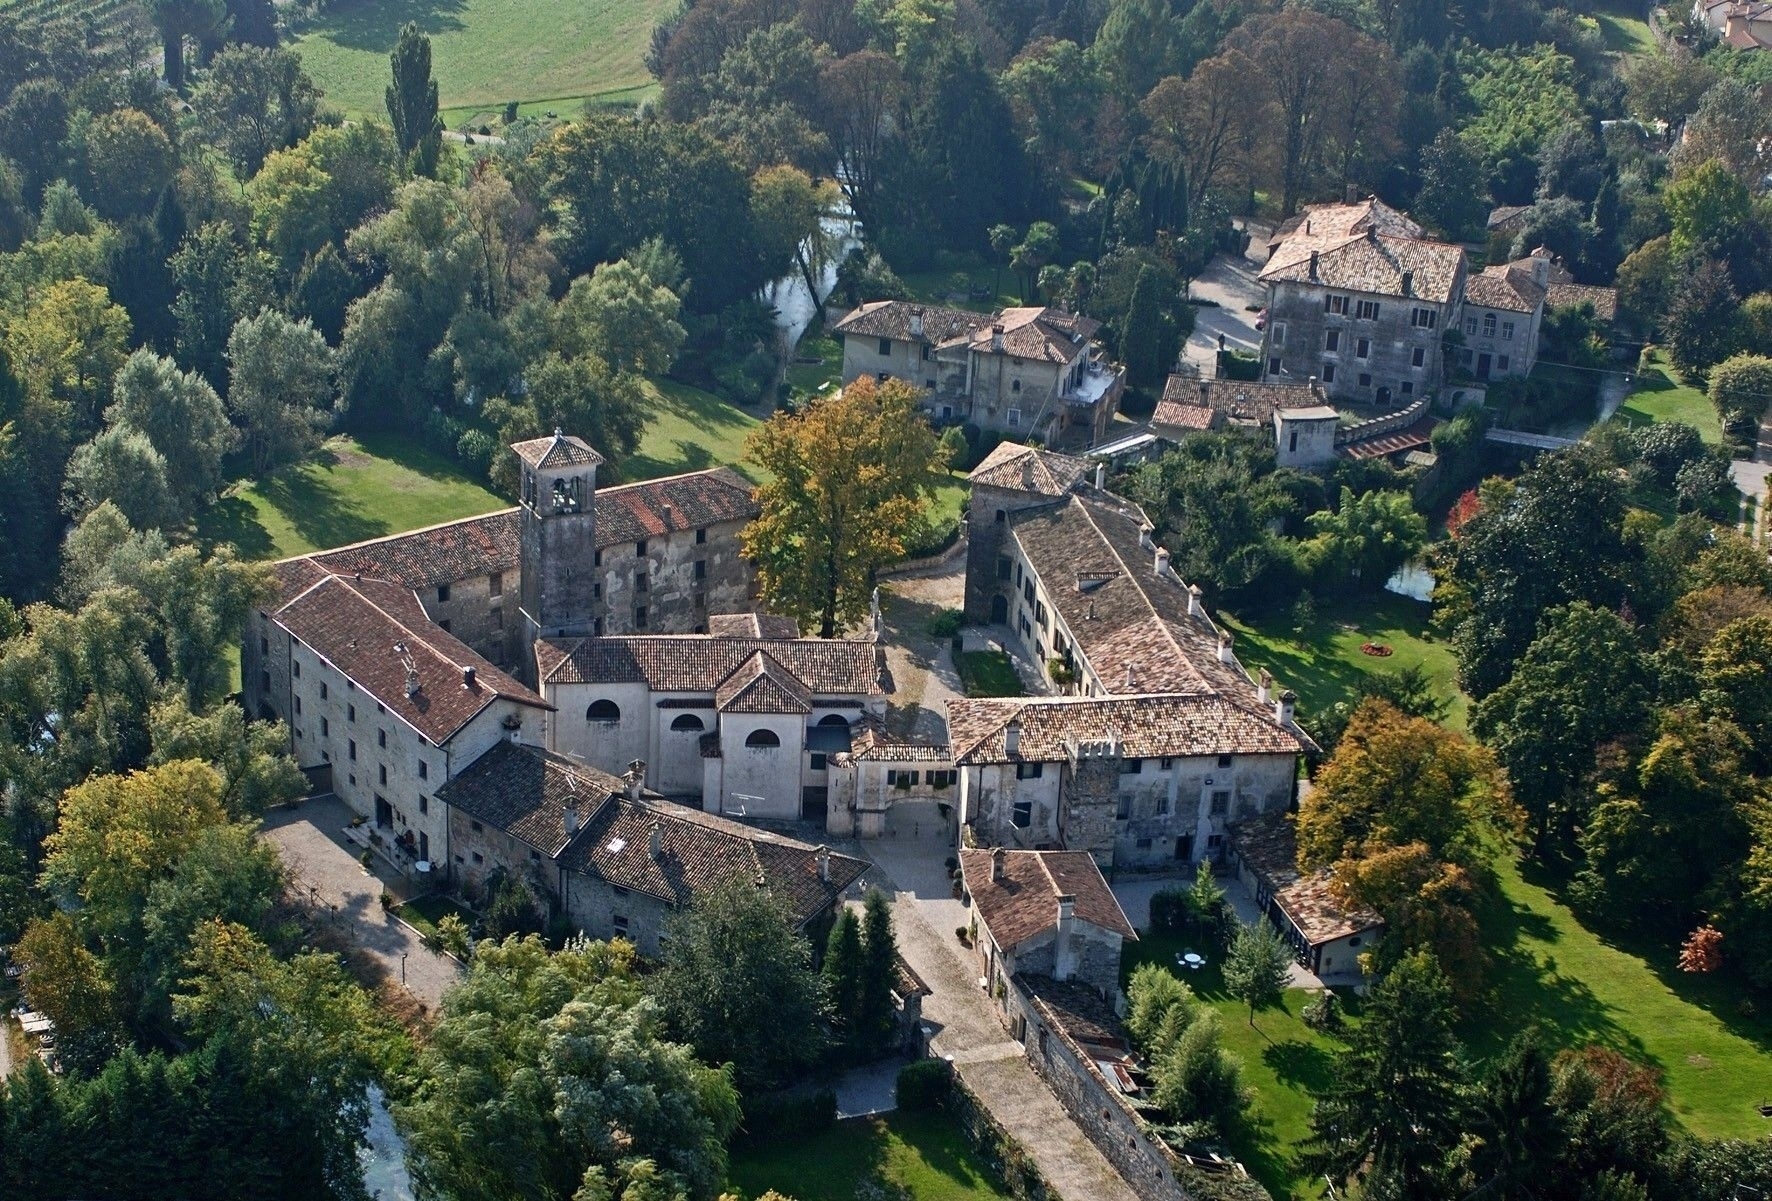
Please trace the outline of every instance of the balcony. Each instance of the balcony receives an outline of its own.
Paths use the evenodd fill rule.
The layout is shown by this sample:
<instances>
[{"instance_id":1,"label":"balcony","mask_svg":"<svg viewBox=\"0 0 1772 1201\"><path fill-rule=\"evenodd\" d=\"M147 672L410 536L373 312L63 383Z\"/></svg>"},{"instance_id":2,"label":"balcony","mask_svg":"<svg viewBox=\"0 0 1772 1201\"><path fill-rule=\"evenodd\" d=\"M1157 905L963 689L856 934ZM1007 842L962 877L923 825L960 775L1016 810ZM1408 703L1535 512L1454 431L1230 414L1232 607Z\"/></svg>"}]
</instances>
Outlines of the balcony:
<instances>
[{"instance_id":1,"label":"balcony","mask_svg":"<svg viewBox=\"0 0 1772 1201\"><path fill-rule=\"evenodd\" d=\"M1068 404L1093 408L1105 398L1117 395L1124 388L1125 370L1122 366L1101 360L1093 360L1085 367L1075 384L1067 386L1061 394L1061 399Z\"/></svg>"}]
</instances>

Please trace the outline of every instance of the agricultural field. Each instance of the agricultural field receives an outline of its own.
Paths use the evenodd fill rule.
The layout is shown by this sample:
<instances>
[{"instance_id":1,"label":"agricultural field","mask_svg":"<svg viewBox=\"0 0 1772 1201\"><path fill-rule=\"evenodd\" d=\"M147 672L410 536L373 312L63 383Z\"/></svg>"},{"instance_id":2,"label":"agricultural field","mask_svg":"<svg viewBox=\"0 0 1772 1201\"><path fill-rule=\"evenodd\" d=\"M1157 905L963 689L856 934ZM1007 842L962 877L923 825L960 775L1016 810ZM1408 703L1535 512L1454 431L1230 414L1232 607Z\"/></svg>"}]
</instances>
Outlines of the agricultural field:
<instances>
[{"instance_id":1,"label":"agricultural field","mask_svg":"<svg viewBox=\"0 0 1772 1201\"><path fill-rule=\"evenodd\" d=\"M445 121L452 129L495 121L507 101L522 101L528 113L575 115L585 102L636 103L655 87L642 62L655 23L677 6L675 0L588 0L567 6L548 0L340 0L299 31L295 44L306 68L332 104L352 115L382 114L389 73L388 56L403 25L412 20L431 38L434 71Z\"/></svg>"}]
</instances>

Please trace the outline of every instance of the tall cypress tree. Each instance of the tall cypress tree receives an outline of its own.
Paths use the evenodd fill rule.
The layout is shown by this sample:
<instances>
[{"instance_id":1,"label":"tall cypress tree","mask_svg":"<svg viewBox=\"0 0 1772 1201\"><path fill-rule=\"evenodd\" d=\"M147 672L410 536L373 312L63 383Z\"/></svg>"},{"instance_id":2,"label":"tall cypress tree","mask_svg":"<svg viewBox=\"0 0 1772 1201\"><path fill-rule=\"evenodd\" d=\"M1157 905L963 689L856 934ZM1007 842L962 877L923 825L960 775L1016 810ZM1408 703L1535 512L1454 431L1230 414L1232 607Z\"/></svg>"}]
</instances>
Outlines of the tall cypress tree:
<instances>
[{"instance_id":1,"label":"tall cypress tree","mask_svg":"<svg viewBox=\"0 0 1772 1201\"><path fill-rule=\"evenodd\" d=\"M890 1044L893 1026L892 993L896 983L896 949L889 906L884 893L873 889L866 898L857 1018L856 1025L858 1044L865 1052L878 1053L885 1051Z\"/></svg>"},{"instance_id":2,"label":"tall cypress tree","mask_svg":"<svg viewBox=\"0 0 1772 1201\"><path fill-rule=\"evenodd\" d=\"M432 75L431 46L429 38L418 29L416 23L405 24L390 58L392 81L386 92L386 103L398 145L415 175L429 176L434 172L441 140L442 124L440 119L438 86Z\"/></svg>"},{"instance_id":3,"label":"tall cypress tree","mask_svg":"<svg viewBox=\"0 0 1772 1201\"><path fill-rule=\"evenodd\" d=\"M1128 380L1134 387L1150 389L1161 385L1165 366L1162 361L1163 321L1158 275L1148 266L1143 266L1136 277L1121 331L1121 357L1127 366Z\"/></svg>"},{"instance_id":4,"label":"tall cypress tree","mask_svg":"<svg viewBox=\"0 0 1772 1201\"><path fill-rule=\"evenodd\" d=\"M856 1037L860 1003L863 946L860 923L853 910L846 906L840 910L829 937L822 972L827 1010L830 1016L836 1041L846 1054L853 1055L861 1050Z\"/></svg>"}]
</instances>

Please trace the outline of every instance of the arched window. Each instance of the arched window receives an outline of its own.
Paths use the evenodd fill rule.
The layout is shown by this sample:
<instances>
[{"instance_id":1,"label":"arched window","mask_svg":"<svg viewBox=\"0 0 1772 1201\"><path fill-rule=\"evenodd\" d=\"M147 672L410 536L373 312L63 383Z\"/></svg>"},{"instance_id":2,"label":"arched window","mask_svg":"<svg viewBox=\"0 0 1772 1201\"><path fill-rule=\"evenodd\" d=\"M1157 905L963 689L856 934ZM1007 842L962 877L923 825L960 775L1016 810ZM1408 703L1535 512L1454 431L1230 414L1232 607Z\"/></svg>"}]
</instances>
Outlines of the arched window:
<instances>
[{"instance_id":1,"label":"arched window","mask_svg":"<svg viewBox=\"0 0 1772 1201\"><path fill-rule=\"evenodd\" d=\"M745 746L752 749L771 749L780 747L780 739L774 731L767 729L759 729L752 732L746 739Z\"/></svg>"},{"instance_id":2,"label":"arched window","mask_svg":"<svg viewBox=\"0 0 1772 1201\"><path fill-rule=\"evenodd\" d=\"M621 719L621 712L618 705L607 699L601 699L592 703L587 710L585 719L589 722L612 723L619 723Z\"/></svg>"},{"instance_id":3,"label":"arched window","mask_svg":"<svg viewBox=\"0 0 1772 1201\"><path fill-rule=\"evenodd\" d=\"M705 729L704 724L700 718L692 714L683 714L674 719L669 728L674 731L685 732L699 732Z\"/></svg>"},{"instance_id":4,"label":"arched window","mask_svg":"<svg viewBox=\"0 0 1772 1201\"><path fill-rule=\"evenodd\" d=\"M838 727L847 728L849 724L848 720L839 714L830 714L819 720L817 724L820 727Z\"/></svg>"}]
</instances>

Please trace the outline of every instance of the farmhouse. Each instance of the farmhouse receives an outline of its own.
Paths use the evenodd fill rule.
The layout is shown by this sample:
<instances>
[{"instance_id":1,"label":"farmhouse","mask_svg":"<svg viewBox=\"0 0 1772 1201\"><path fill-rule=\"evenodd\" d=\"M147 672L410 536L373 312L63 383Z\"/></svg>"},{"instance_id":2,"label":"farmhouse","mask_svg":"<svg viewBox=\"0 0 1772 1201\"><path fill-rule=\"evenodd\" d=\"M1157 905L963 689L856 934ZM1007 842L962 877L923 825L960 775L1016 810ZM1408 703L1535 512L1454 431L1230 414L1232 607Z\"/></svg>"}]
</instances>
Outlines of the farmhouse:
<instances>
[{"instance_id":1,"label":"farmhouse","mask_svg":"<svg viewBox=\"0 0 1772 1201\"><path fill-rule=\"evenodd\" d=\"M964 889L976 915L976 945L982 961L982 975L1004 1009L1008 983L1019 975L1078 982L1107 997L1118 993L1122 943L1138 938L1091 855L1064 851L1007 851L1001 847L990 850L962 850L959 855Z\"/></svg>"},{"instance_id":2,"label":"farmhouse","mask_svg":"<svg viewBox=\"0 0 1772 1201\"><path fill-rule=\"evenodd\" d=\"M866 302L834 324L833 331L843 337L843 382L866 376L902 379L930 393L923 403L939 424L968 424L1018 437L1037 437L1048 443L1100 440L1107 432L1124 389L1125 369L1109 361L1093 339L1100 322L1050 307L1009 308L988 315L899 301Z\"/></svg>"},{"instance_id":3,"label":"farmhouse","mask_svg":"<svg viewBox=\"0 0 1772 1201\"><path fill-rule=\"evenodd\" d=\"M867 870L864 862L673 803L644 787L645 764L637 762L620 778L531 745L500 743L437 792L449 815L448 856L457 877L470 891L482 891L496 871L516 876L577 930L595 938L625 937L644 954L656 956L670 915L734 878L753 882L785 900L796 924L818 946L822 946L841 896Z\"/></svg>"}]
</instances>

